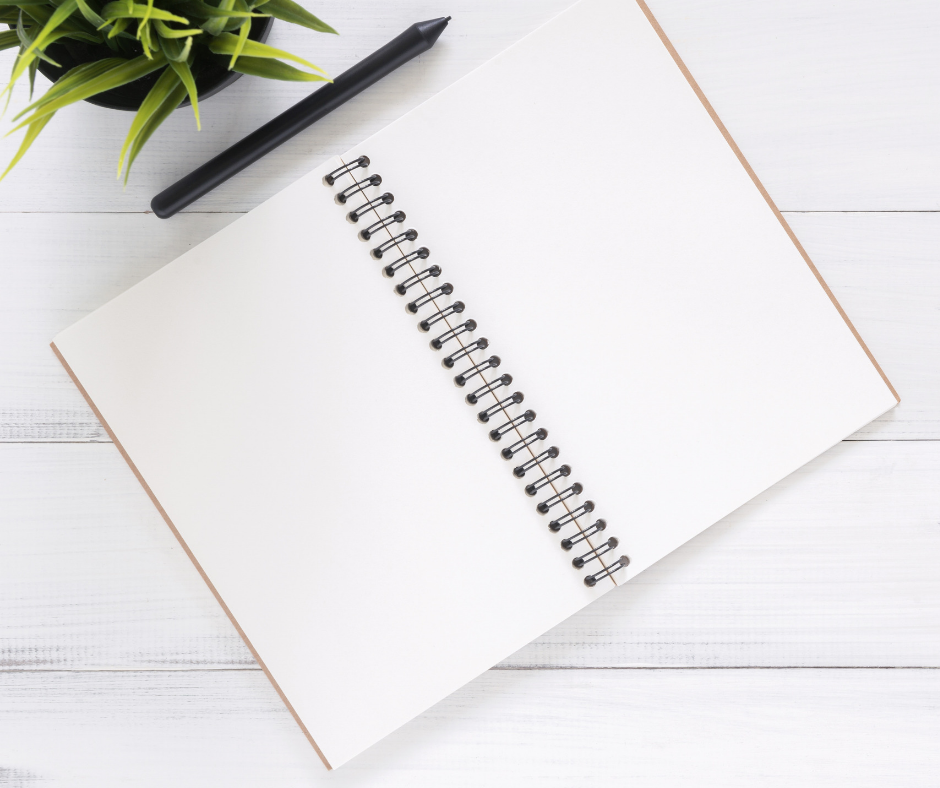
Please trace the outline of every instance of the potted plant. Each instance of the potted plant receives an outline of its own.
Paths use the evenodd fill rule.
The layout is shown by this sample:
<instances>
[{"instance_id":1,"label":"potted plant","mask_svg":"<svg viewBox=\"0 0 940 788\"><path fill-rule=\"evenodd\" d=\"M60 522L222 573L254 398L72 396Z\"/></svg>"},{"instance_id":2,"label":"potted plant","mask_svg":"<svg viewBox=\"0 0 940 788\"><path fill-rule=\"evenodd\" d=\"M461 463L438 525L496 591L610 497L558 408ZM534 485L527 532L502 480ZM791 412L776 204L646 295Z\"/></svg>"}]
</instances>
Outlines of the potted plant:
<instances>
[{"instance_id":1,"label":"potted plant","mask_svg":"<svg viewBox=\"0 0 940 788\"><path fill-rule=\"evenodd\" d=\"M275 18L322 32L337 32L292 0L123 0L0 0L0 21L11 28L0 32L0 50L18 48L9 83L0 96L7 104L15 84L26 77L29 83L31 101L37 70L55 82L45 94L14 116L14 131L26 128L22 143L0 180L12 169L59 109L81 100L116 109L137 110L119 155L118 178L124 170L126 180L135 157L162 122L179 106L190 103L199 129L199 99L214 94L243 74L290 81L329 81L323 70L304 59L264 43ZM285 61L296 63L309 70L302 70Z\"/></svg>"}]
</instances>

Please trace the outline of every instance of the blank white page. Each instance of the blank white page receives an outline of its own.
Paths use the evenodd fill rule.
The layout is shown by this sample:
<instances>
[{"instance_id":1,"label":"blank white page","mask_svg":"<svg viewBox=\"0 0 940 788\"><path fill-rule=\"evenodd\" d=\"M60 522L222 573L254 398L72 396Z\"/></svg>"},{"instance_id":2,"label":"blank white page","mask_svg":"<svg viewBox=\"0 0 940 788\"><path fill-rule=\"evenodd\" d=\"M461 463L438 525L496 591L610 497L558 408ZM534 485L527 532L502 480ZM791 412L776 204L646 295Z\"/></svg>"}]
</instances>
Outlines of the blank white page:
<instances>
[{"instance_id":1,"label":"blank white page","mask_svg":"<svg viewBox=\"0 0 940 788\"><path fill-rule=\"evenodd\" d=\"M329 764L336 767L614 586L610 582L588 590L499 453L422 335L361 243L320 178L336 161L321 168L59 335L55 345Z\"/></svg>"},{"instance_id":2,"label":"blank white page","mask_svg":"<svg viewBox=\"0 0 940 788\"><path fill-rule=\"evenodd\" d=\"M559 447L632 559L625 576L633 576L797 468L897 404L896 396L742 165L639 6L622 0L584 0L346 155L347 160L365 153L413 227L465 301L522 389L531 393Z\"/></svg>"},{"instance_id":3,"label":"blank white page","mask_svg":"<svg viewBox=\"0 0 940 788\"><path fill-rule=\"evenodd\" d=\"M55 339L55 344L329 764L337 766L608 589L612 582L588 589L533 504L493 444L434 352L369 252L320 178L335 162L308 176ZM455 292L479 327L469 338L485 337L527 399L510 413L532 407L562 456L586 491L571 504L591 499L632 564L617 580L628 578L894 404L895 397L741 165L640 9L627 2L586 0L342 158L367 154L384 184L397 198L379 214L401 208L421 235L402 252L426 245Z\"/></svg>"}]
</instances>

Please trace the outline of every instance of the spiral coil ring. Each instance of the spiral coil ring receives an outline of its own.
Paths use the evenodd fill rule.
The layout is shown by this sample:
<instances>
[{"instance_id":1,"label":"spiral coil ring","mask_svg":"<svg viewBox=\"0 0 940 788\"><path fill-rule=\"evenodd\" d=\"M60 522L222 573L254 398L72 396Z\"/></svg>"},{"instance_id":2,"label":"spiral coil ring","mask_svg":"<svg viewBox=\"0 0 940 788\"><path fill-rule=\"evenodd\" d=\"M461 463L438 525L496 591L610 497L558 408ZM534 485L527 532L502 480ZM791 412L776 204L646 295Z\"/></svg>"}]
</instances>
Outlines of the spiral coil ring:
<instances>
[{"instance_id":1,"label":"spiral coil ring","mask_svg":"<svg viewBox=\"0 0 940 788\"><path fill-rule=\"evenodd\" d=\"M353 223L357 223L362 216L373 211L377 206L392 204L394 201L394 195L388 191L378 197L370 201L351 211L347 215L347 219Z\"/></svg>"},{"instance_id":2,"label":"spiral coil ring","mask_svg":"<svg viewBox=\"0 0 940 788\"><path fill-rule=\"evenodd\" d=\"M442 269L437 265L433 265L412 276L395 286L394 291L401 296L405 295L410 288L424 281L429 278L436 278L441 275Z\"/></svg>"},{"instance_id":3,"label":"spiral coil ring","mask_svg":"<svg viewBox=\"0 0 940 788\"><path fill-rule=\"evenodd\" d=\"M478 422L487 423L492 415L499 411L504 411L508 404L520 404L524 399L524 393L517 391L493 405L481 411L477 415Z\"/></svg>"},{"instance_id":4,"label":"spiral coil ring","mask_svg":"<svg viewBox=\"0 0 940 788\"><path fill-rule=\"evenodd\" d=\"M396 247L404 241L413 241L417 239L418 235L417 231L413 229L409 229L374 248L369 252L374 259L381 259L385 252ZM426 253L423 257L427 257ZM426 249L423 250L427 253Z\"/></svg>"},{"instance_id":5,"label":"spiral coil ring","mask_svg":"<svg viewBox=\"0 0 940 788\"><path fill-rule=\"evenodd\" d=\"M430 341L429 344L432 349L438 350L442 349L443 345L464 333L476 330L477 326L476 320L468 319L463 323Z\"/></svg>"},{"instance_id":6,"label":"spiral coil ring","mask_svg":"<svg viewBox=\"0 0 940 788\"><path fill-rule=\"evenodd\" d=\"M583 503L560 518L553 520L549 523L549 529L556 533L570 523L575 522L580 517L594 510L595 506L594 501L588 500Z\"/></svg>"},{"instance_id":7,"label":"spiral coil ring","mask_svg":"<svg viewBox=\"0 0 940 788\"><path fill-rule=\"evenodd\" d=\"M457 361L465 357L478 350L482 350L487 348L489 344L489 340L485 337L477 339L458 350L443 358L441 363L443 367L448 369L452 368Z\"/></svg>"},{"instance_id":8,"label":"spiral coil ring","mask_svg":"<svg viewBox=\"0 0 940 788\"><path fill-rule=\"evenodd\" d=\"M424 306L430 303L433 303L434 299L443 296L449 295L453 293L453 285L449 283L445 283L434 290L426 291L425 294L414 301L409 303L406 308L410 313L415 314Z\"/></svg>"},{"instance_id":9,"label":"spiral coil ring","mask_svg":"<svg viewBox=\"0 0 940 788\"><path fill-rule=\"evenodd\" d=\"M565 464L558 468L544 475L534 482L525 487L525 493L531 497L537 494L541 488L561 478L565 478L571 474L571 467Z\"/></svg>"},{"instance_id":10,"label":"spiral coil ring","mask_svg":"<svg viewBox=\"0 0 940 788\"><path fill-rule=\"evenodd\" d=\"M454 383L459 387L465 386L468 381L484 372L485 370L498 367L501 363L500 356L493 355L488 358L471 367L464 372L454 377Z\"/></svg>"},{"instance_id":11,"label":"spiral coil ring","mask_svg":"<svg viewBox=\"0 0 940 788\"><path fill-rule=\"evenodd\" d=\"M334 197L335 202L342 205L346 203L349 197L361 191L366 186L379 186L382 182L382 176L375 174L367 177L338 193Z\"/></svg>"},{"instance_id":12,"label":"spiral coil ring","mask_svg":"<svg viewBox=\"0 0 940 788\"><path fill-rule=\"evenodd\" d=\"M524 437L519 428L536 420L536 411L529 409L515 415L509 411L524 401L524 395L518 391L500 399L495 392L512 384L512 375L504 373L490 380L485 373L502 365L500 356L492 355L475 363L452 379L459 388L479 376L484 383L464 397L468 404L476 405L486 396L496 401L477 413L477 421L486 424L497 414L503 414L506 420L487 434L496 443L511 434L519 438L499 452L507 461L524 452L528 457L512 470L515 478L523 478L531 469L539 469L541 476L524 487L526 495L533 498L543 491L551 494L535 506L541 515L559 505L566 511L548 524L554 533L573 523L578 530L572 536L561 540L561 549L568 550L583 542L591 549L571 561L577 570L597 559L603 569L584 577L585 586L592 587L630 564L629 557L624 555L612 561L601 559L620 545L614 536L595 547L590 540L607 528L606 520L599 519L583 529L577 520L595 509L594 501L587 500L574 507L567 502L583 493L583 486L576 482L561 491L555 487L557 482L570 476L572 469L567 463L553 469L542 466L561 454L555 445L538 452L534 445L547 439L549 431L541 426ZM385 277L394 278L399 270L406 269L411 274L393 288L402 297L414 288L422 292L406 305L407 312L414 315L426 306L433 307L434 313L417 323L419 330L426 333L439 322L447 329L428 344L432 349L439 350L453 340L459 347L442 359L442 366L451 370L457 362L489 347L489 340L483 337L468 341L466 336L478 328L477 322L471 319L455 324L449 318L463 313L467 306L460 300L440 305L437 301L453 295L454 287L449 281L429 290L428 281L440 277L443 269L437 264L416 272L414 262L429 258L430 250L425 246L406 252L401 246L418 238L417 230L409 229L394 235L390 227L404 222L407 216L400 209L381 217L379 210L395 201L390 191L370 198L366 191L379 187L384 180L376 173L358 179L354 171L368 168L372 163L367 156L361 156L324 175L324 183L333 187L339 180L349 178L352 182L333 196L341 206L360 196L365 201L347 213L347 220L354 224L370 214L378 219L357 234L360 239L367 241L383 230L389 237L370 250L372 259L379 260L390 251L397 250L401 256L381 269Z\"/></svg>"},{"instance_id":13,"label":"spiral coil ring","mask_svg":"<svg viewBox=\"0 0 940 788\"><path fill-rule=\"evenodd\" d=\"M503 425L490 431L489 436L490 440L497 442L501 440L503 435L511 431L515 431L517 427L521 426L522 424L534 421L536 417L536 411L529 409L514 418L508 419Z\"/></svg>"},{"instance_id":14,"label":"spiral coil ring","mask_svg":"<svg viewBox=\"0 0 940 788\"><path fill-rule=\"evenodd\" d=\"M606 521L601 518L590 526L583 530L573 537L562 539L560 543L561 547L567 551L577 544L606 529Z\"/></svg>"},{"instance_id":15,"label":"spiral coil ring","mask_svg":"<svg viewBox=\"0 0 940 788\"><path fill-rule=\"evenodd\" d=\"M579 483L574 483L569 487L538 504L536 508L540 514L547 514L551 508L572 497L579 495L583 490L583 486Z\"/></svg>"},{"instance_id":16,"label":"spiral coil ring","mask_svg":"<svg viewBox=\"0 0 940 788\"><path fill-rule=\"evenodd\" d=\"M428 319L420 321L418 325L419 330L425 333L429 331L432 326L441 321L454 314L461 314L465 309L465 304L459 300L454 302Z\"/></svg>"},{"instance_id":17,"label":"spiral coil ring","mask_svg":"<svg viewBox=\"0 0 940 788\"><path fill-rule=\"evenodd\" d=\"M501 456L506 460L512 459L515 454L530 446L537 441L545 440L548 435L548 430L544 428L538 428L532 433L516 442L508 447L501 450Z\"/></svg>"},{"instance_id":18,"label":"spiral coil ring","mask_svg":"<svg viewBox=\"0 0 940 788\"><path fill-rule=\"evenodd\" d=\"M361 156L349 164L345 164L324 176L324 183L329 186L334 185L336 179L344 175L352 173L355 169L368 167L371 163L370 159L366 156Z\"/></svg>"},{"instance_id":19,"label":"spiral coil ring","mask_svg":"<svg viewBox=\"0 0 940 788\"><path fill-rule=\"evenodd\" d=\"M507 373L477 389L466 396L465 400L467 404L474 405L478 403L480 397L493 392L502 387L507 387L512 384L513 380L512 376ZM454 302L458 304L463 302Z\"/></svg>"},{"instance_id":20,"label":"spiral coil ring","mask_svg":"<svg viewBox=\"0 0 940 788\"><path fill-rule=\"evenodd\" d=\"M405 266L410 266L410 264L420 259L427 259L431 253L425 246L420 248L400 257L394 262L388 265L383 268L383 274L388 278L393 278L399 269Z\"/></svg>"},{"instance_id":21,"label":"spiral coil ring","mask_svg":"<svg viewBox=\"0 0 940 788\"><path fill-rule=\"evenodd\" d=\"M610 537L605 544L591 550L581 556L576 557L572 561L572 565L580 569L586 564L601 557L603 555L615 549L619 545L619 541L614 537Z\"/></svg>"},{"instance_id":22,"label":"spiral coil ring","mask_svg":"<svg viewBox=\"0 0 940 788\"><path fill-rule=\"evenodd\" d=\"M524 477L527 471L535 467L539 467L541 463L551 459L557 458L560 454L560 449L554 445L539 454L534 456L524 463L514 468L513 473L518 479Z\"/></svg>"},{"instance_id":23,"label":"spiral coil ring","mask_svg":"<svg viewBox=\"0 0 940 788\"><path fill-rule=\"evenodd\" d=\"M602 571L585 577L584 580L585 585L589 587L594 587L598 581L610 576L619 569L626 568L630 562L629 556L622 555Z\"/></svg>"},{"instance_id":24,"label":"spiral coil ring","mask_svg":"<svg viewBox=\"0 0 940 788\"><path fill-rule=\"evenodd\" d=\"M374 223L359 233L359 237L364 241L370 240L373 235L380 230L388 227L393 224L405 222L406 214L399 210ZM388 196L392 195L383 195L383 197Z\"/></svg>"}]
</instances>

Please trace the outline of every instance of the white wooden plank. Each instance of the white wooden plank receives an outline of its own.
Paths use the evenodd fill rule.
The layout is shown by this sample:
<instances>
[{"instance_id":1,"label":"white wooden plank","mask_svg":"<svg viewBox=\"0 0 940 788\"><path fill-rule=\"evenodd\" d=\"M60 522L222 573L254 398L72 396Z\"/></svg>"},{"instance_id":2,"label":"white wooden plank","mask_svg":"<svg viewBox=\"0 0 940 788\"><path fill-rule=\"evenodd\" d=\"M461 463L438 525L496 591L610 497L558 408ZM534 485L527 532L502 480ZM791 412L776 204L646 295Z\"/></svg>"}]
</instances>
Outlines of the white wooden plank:
<instances>
[{"instance_id":1,"label":"white wooden plank","mask_svg":"<svg viewBox=\"0 0 940 788\"><path fill-rule=\"evenodd\" d=\"M168 224L141 214L72 214L60 216L44 214L0 214L0 247L3 251L4 281L0 297L0 440L49 440L53 441L110 440L52 353L48 343L59 332L237 218L234 214L185 215Z\"/></svg>"},{"instance_id":2,"label":"white wooden plank","mask_svg":"<svg viewBox=\"0 0 940 788\"><path fill-rule=\"evenodd\" d=\"M933 788L940 765L940 715L940 672L926 670L632 671L490 671L335 772L326 772L265 679L259 672L137 672L0 674L0 786L68 786L257 786L505 786L569 787L574 785L687 786L827 786Z\"/></svg>"},{"instance_id":3,"label":"white wooden plank","mask_svg":"<svg viewBox=\"0 0 940 788\"><path fill-rule=\"evenodd\" d=\"M900 0L887 7L879 0L764 0L651 0L650 6L780 207L789 210L935 210L940 208L940 103L940 52L934 42L940 7L931 0ZM199 210L244 210L254 206L330 156L354 145L517 40L569 4L569 0L450 0L446 7L426 0L402 2L322 0L307 4L342 31L338 39L277 23L271 42L308 56L336 75L418 19L453 14L453 24L434 50L379 84L196 205ZM120 146L130 115L83 105L63 110L0 189L0 211L145 211L153 194L308 93L308 86L246 78L204 104L202 133L196 133L192 117L182 109L161 129L138 160L131 184L125 192L113 176ZM0 142L0 161L10 158L19 137ZM0 53L0 74L10 67L12 52ZM560 153L577 159L580 150ZM26 100L21 90L13 106Z\"/></svg>"},{"instance_id":4,"label":"white wooden plank","mask_svg":"<svg viewBox=\"0 0 940 788\"><path fill-rule=\"evenodd\" d=\"M503 667L723 666L940 666L940 491L940 442L868 442L843 443L659 563L625 588L608 595L503 662ZM0 445L0 670L133 668L254 667L252 659L120 457L111 445Z\"/></svg>"},{"instance_id":5,"label":"white wooden plank","mask_svg":"<svg viewBox=\"0 0 940 788\"><path fill-rule=\"evenodd\" d=\"M53 217L42 214L0 214L0 247L7 262L4 286L0 293L0 441L43 441L108 440L106 435L51 352L47 344L55 334L236 218L233 214L186 215L165 223L140 214L70 214ZM883 439L940 438L940 311L940 213L915 214L789 214L792 225L903 398L900 406L861 431L857 437ZM318 264L314 248L311 253L312 264Z\"/></svg>"},{"instance_id":6,"label":"white wooden plank","mask_svg":"<svg viewBox=\"0 0 940 788\"><path fill-rule=\"evenodd\" d=\"M871 439L940 439L940 308L940 213L828 214L789 213L786 218L901 397L901 404L857 433L855 437Z\"/></svg>"},{"instance_id":7,"label":"white wooden plank","mask_svg":"<svg viewBox=\"0 0 940 788\"><path fill-rule=\"evenodd\" d=\"M940 21L940 5L930 0L826 0L761 0L651 0L650 5L699 84L781 210L937 210L940 206L940 102L940 49L936 45L936 31Z\"/></svg>"}]
</instances>

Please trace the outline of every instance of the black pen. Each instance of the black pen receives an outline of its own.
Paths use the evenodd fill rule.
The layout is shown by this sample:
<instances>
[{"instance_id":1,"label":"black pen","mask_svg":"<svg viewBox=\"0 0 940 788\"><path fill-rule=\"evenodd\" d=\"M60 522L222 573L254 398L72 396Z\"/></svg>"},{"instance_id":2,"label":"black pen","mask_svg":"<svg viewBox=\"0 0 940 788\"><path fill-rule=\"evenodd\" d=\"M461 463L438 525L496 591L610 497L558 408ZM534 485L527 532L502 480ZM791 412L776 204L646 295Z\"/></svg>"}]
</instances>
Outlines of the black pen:
<instances>
[{"instance_id":1,"label":"black pen","mask_svg":"<svg viewBox=\"0 0 940 788\"><path fill-rule=\"evenodd\" d=\"M414 24L393 40L313 93L155 196L150 205L159 218L168 218L187 206L370 86L408 61L431 48L444 30L451 17L445 17Z\"/></svg>"}]
</instances>

